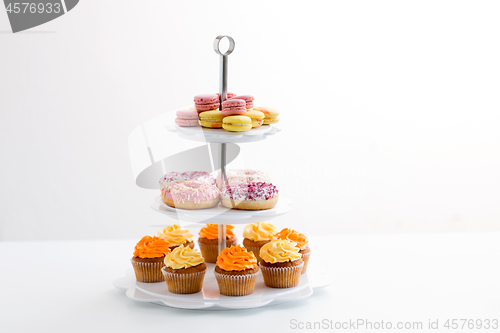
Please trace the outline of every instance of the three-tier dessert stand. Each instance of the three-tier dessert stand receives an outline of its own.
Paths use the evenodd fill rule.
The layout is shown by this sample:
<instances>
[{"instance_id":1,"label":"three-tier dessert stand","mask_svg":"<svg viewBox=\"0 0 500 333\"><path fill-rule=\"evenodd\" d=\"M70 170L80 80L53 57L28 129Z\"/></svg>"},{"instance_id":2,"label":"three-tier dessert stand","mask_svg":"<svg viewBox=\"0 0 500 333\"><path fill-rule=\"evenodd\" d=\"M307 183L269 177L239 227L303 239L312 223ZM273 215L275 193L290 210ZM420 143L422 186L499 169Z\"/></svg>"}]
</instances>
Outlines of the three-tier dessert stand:
<instances>
[{"instance_id":1,"label":"three-tier dessert stand","mask_svg":"<svg viewBox=\"0 0 500 333\"><path fill-rule=\"evenodd\" d=\"M314 265L309 265L307 273L301 275L299 286L291 288L278 289L266 287L261 274L259 273L254 292L250 295L238 297L220 295L214 272L215 264L208 263L202 291L195 294L173 294L168 291L166 283L143 283L136 281L133 270L129 269L124 277L115 281L115 286L120 289L126 290L127 297L137 301L153 303L176 308L191 309L218 310L254 308L296 300L311 296L314 288L319 288L329 285L329 280L327 275L314 269ZM209 209L191 210L173 208L164 204L159 196L155 198L155 202L150 206L153 210L180 221L199 223L209 223L218 224L218 248L219 252L226 247L226 224L245 224L266 221L285 214L291 210L291 200L281 194L277 204L273 209L256 211L229 209L220 205ZM260 141L278 133L280 129L273 125L264 125L246 132L229 132L222 129L208 129L200 127L181 127L174 125L167 125L166 129L184 139L209 143L218 145L218 163L213 164L220 166L220 177L222 188L227 184L226 167L227 143L243 143ZM227 99L227 87L228 57L234 50L235 44L232 37L221 35L214 40L214 51L220 55L220 103ZM229 47L227 51L221 52L220 43L225 37L229 42Z\"/></svg>"}]
</instances>

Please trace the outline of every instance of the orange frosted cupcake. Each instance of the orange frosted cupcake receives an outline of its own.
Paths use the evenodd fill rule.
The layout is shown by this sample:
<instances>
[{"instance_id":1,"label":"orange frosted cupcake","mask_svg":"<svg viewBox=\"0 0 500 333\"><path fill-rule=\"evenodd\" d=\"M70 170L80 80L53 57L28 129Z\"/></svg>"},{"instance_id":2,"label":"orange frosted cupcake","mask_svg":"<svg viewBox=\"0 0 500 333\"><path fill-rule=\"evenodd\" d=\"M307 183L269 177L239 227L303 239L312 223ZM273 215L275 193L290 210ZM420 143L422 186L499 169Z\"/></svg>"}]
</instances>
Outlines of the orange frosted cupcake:
<instances>
[{"instance_id":1,"label":"orange frosted cupcake","mask_svg":"<svg viewBox=\"0 0 500 333\"><path fill-rule=\"evenodd\" d=\"M198 242L202 255L206 262L213 263L217 262L218 250L218 224L207 224L206 227L202 228L199 233L199 237ZM237 239L233 232L234 227L230 225L226 225L226 248L237 244Z\"/></svg>"},{"instance_id":2,"label":"orange frosted cupcake","mask_svg":"<svg viewBox=\"0 0 500 333\"><path fill-rule=\"evenodd\" d=\"M151 283L164 281L164 278L162 274L161 269L164 265L165 256L170 253L169 243L163 239L153 236L145 236L136 244L134 251L134 256L131 260L135 273L137 281Z\"/></svg>"},{"instance_id":3,"label":"orange frosted cupcake","mask_svg":"<svg viewBox=\"0 0 500 333\"><path fill-rule=\"evenodd\" d=\"M157 237L165 239L170 245L170 250L173 251L177 247L181 245L188 246L194 248L193 236L188 229L183 228L176 224L172 224L162 229L157 232Z\"/></svg>"},{"instance_id":4,"label":"orange frosted cupcake","mask_svg":"<svg viewBox=\"0 0 500 333\"><path fill-rule=\"evenodd\" d=\"M273 224L266 222L259 222L257 223L250 224L245 227L243 234L244 237L243 244L246 249L253 252L258 262L261 260L259 253L262 246L270 241L277 232L276 228Z\"/></svg>"},{"instance_id":5,"label":"orange frosted cupcake","mask_svg":"<svg viewBox=\"0 0 500 333\"><path fill-rule=\"evenodd\" d=\"M296 231L291 229L285 228L278 233L275 237L277 239L284 239L292 241L296 243L300 250L299 252L302 256L304 263L302 274L306 272L311 251L308 245L308 241L305 235Z\"/></svg>"},{"instance_id":6,"label":"orange frosted cupcake","mask_svg":"<svg viewBox=\"0 0 500 333\"><path fill-rule=\"evenodd\" d=\"M221 251L218 256L214 274L218 283L220 294L228 296L244 296L253 293L259 269L257 265L257 260L253 253L248 251L243 247L238 245L236 246L232 246Z\"/></svg>"},{"instance_id":7,"label":"orange frosted cupcake","mask_svg":"<svg viewBox=\"0 0 500 333\"><path fill-rule=\"evenodd\" d=\"M202 290L203 282L207 267L200 253L196 250L188 246L180 245L164 258L164 262L165 266L161 270L165 278L169 292L179 294L190 294L199 292Z\"/></svg>"},{"instance_id":8,"label":"orange frosted cupcake","mask_svg":"<svg viewBox=\"0 0 500 333\"><path fill-rule=\"evenodd\" d=\"M287 240L276 239L262 246L260 253L262 259L259 265L262 271L264 281L266 286L274 288L287 288L297 286L300 280L300 277L304 263L295 242Z\"/></svg>"}]
</instances>

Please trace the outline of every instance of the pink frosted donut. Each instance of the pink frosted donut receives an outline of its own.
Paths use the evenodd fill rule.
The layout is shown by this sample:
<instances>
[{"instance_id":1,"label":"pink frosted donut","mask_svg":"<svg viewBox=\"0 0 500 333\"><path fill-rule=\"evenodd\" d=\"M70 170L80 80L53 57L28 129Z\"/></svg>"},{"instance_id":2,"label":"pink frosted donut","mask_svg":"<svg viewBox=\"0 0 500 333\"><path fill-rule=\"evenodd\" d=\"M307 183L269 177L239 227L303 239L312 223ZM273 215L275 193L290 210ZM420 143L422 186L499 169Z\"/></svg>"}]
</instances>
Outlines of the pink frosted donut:
<instances>
[{"instance_id":1,"label":"pink frosted donut","mask_svg":"<svg viewBox=\"0 0 500 333\"><path fill-rule=\"evenodd\" d=\"M233 185L227 185L221 192L222 205L228 208L247 210L264 210L274 208L279 198L279 193L277 188L273 184L264 182L255 182L253 183L244 183Z\"/></svg>"},{"instance_id":2,"label":"pink frosted donut","mask_svg":"<svg viewBox=\"0 0 500 333\"><path fill-rule=\"evenodd\" d=\"M226 185L233 185L242 183L259 182L270 182L271 180L270 176L265 172L257 170L251 169L231 169L226 171L227 182ZM222 188L221 176L220 172L217 178L217 187Z\"/></svg>"},{"instance_id":3,"label":"pink frosted donut","mask_svg":"<svg viewBox=\"0 0 500 333\"><path fill-rule=\"evenodd\" d=\"M210 174L206 172L200 171L189 171L187 172L172 172L168 173L162 177L159 181L160 187L162 189L168 186L173 185L172 183L176 183L188 180L197 180L206 183L210 185L215 185L215 177Z\"/></svg>"},{"instance_id":4,"label":"pink frosted donut","mask_svg":"<svg viewBox=\"0 0 500 333\"><path fill-rule=\"evenodd\" d=\"M166 204L171 207L185 209L201 209L213 207L218 204L220 196L220 192L216 186L207 184L207 183L195 180L190 180L176 183L162 189L162 201Z\"/></svg>"}]
</instances>

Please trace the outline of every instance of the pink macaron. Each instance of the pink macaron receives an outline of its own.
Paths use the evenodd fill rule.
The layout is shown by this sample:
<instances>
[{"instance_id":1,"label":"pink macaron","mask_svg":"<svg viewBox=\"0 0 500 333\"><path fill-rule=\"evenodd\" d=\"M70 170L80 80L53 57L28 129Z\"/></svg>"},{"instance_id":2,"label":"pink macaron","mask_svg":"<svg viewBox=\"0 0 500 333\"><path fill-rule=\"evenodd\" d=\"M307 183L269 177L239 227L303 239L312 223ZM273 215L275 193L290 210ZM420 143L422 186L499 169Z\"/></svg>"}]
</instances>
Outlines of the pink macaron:
<instances>
[{"instance_id":1,"label":"pink macaron","mask_svg":"<svg viewBox=\"0 0 500 333\"><path fill-rule=\"evenodd\" d=\"M254 96L250 95L238 95L230 98L233 99L240 99L245 101L246 103L246 109L250 109L254 107Z\"/></svg>"},{"instance_id":2,"label":"pink macaron","mask_svg":"<svg viewBox=\"0 0 500 333\"><path fill-rule=\"evenodd\" d=\"M231 98L237 95L235 93L227 92L226 95L227 95L226 98L227 99ZM220 93L216 93L219 97L220 99Z\"/></svg>"},{"instance_id":3,"label":"pink macaron","mask_svg":"<svg viewBox=\"0 0 500 333\"><path fill-rule=\"evenodd\" d=\"M229 99L223 102L222 103L222 115L224 116L237 115L244 115L247 111L246 107L246 103L244 100L240 99Z\"/></svg>"},{"instance_id":4,"label":"pink macaron","mask_svg":"<svg viewBox=\"0 0 500 333\"><path fill-rule=\"evenodd\" d=\"M198 117L198 112L195 110L180 110L176 112L177 119L176 117L175 122L178 126L184 127L197 126L199 126Z\"/></svg>"},{"instance_id":5,"label":"pink macaron","mask_svg":"<svg viewBox=\"0 0 500 333\"><path fill-rule=\"evenodd\" d=\"M195 107L198 111L205 111L218 109L220 105L219 100L219 96L216 94L202 94L194 97Z\"/></svg>"}]
</instances>

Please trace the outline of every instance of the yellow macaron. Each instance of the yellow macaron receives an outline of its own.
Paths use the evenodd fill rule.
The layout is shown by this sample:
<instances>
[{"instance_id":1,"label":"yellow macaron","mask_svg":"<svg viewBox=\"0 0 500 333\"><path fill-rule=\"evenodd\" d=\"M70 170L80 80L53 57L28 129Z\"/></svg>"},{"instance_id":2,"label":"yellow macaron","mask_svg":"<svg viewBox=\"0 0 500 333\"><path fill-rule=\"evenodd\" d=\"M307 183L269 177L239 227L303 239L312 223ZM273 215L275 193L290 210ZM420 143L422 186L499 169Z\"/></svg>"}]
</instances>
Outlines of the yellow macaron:
<instances>
[{"instance_id":1,"label":"yellow macaron","mask_svg":"<svg viewBox=\"0 0 500 333\"><path fill-rule=\"evenodd\" d=\"M252 127L252 120L250 117L246 116L228 116L223 118L223 122L222 126L225 130L230 131L238 132L242 132L250 130Z\"/></svg>"},{"instance_id":2,"label":"yellow macaron","mask_svg":"<svg viewBox=\"0 0 500 333\"><path fill-rule=\"evenodd\" d=\"M279 113L280 112L275 109L268 107L254 107L254 109L252 110L260 111L264 113L265 117L263 121L263 124L274 124L279 122L278 115L279 117Z\"/></svg>"},{"instance_id":3,"label":"yellow macaron","mask_svg":"<svg viewBox=\"0 0 500 333\"><path fill-rule=\"evenodd\" d=\"M199 123L202 127L211 128L221 128L222 126L222 121L224 117L221 111L215 110L211 110L213 111L206 111L199 113Z\"/></svg>"},{"instance_id":4,"label":"yellow macaron","mask_svg":"<svg viewBox=\"0 0 500 333\"><path fill-rule=\"evenodd\" d=\"M264 113L260 111L251 110L247 112L246 113L244 116L250 117L252 122L252 128L256 128L262 125L265 117Z\"/></svg>"}]
</instances>

